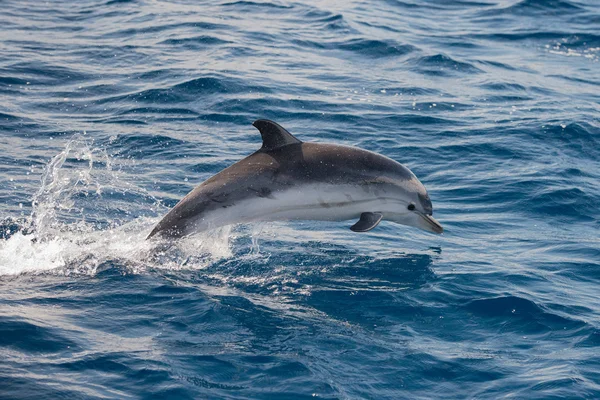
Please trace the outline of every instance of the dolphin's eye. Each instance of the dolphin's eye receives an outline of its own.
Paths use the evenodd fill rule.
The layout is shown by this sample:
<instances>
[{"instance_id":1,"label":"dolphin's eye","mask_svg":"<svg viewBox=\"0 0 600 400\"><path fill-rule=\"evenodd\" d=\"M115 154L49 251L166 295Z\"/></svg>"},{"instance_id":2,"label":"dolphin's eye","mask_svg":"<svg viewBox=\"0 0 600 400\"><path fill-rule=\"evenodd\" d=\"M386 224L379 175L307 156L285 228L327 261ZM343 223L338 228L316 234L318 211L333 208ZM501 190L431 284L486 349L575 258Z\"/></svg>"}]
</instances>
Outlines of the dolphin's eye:
<instances>
[{"instance_id":1,"label":"dolphin's eye","mask_svg":"<svg viewBox=\"0 0 600 400\"><path fill-rule=\"evenodd\" d=\"M412 203L411 202L408 206L408 210L412 211L415 210L415 205Z\"/></svg>"}]
</instances>

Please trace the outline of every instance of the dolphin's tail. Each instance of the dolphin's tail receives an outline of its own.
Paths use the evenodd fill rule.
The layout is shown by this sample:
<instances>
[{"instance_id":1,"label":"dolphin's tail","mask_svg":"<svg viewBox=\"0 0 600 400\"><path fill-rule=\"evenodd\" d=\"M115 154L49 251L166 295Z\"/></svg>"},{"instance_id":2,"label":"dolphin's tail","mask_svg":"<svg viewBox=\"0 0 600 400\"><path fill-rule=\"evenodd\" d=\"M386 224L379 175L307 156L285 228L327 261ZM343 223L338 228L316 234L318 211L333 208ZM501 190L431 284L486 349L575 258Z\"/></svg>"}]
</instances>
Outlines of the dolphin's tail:
<instances>
[{"instance_id":1,"label":"dolphin's tail","mask_svg":"<svg viewBox=\"0 0 600 400\"><path fill-rule=\"evenodd\" d=\"M163 237L168 238L175 239L184 236L183 231L176 226L166 226L164 217L153 229L150 233L146 238L147 240L153 237L158 234Z\"/></svg>"}]
</instances>

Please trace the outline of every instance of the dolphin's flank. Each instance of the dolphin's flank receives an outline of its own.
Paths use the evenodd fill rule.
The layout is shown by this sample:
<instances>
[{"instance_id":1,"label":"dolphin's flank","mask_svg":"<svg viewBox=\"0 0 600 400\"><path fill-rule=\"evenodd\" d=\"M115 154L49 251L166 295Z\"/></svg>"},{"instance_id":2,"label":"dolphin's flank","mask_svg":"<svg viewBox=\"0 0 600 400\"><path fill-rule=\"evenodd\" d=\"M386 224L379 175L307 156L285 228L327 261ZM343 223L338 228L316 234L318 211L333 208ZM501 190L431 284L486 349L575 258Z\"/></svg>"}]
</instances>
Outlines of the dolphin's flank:
<instances>
[{"instance_id":1,"label":"dolphin's flank","mask_svg":"<svg viewBox=\"0 0 600 400\"><path fill-rule=\"evenodd\" d=\"M252 123L262 134L263 145L259 150L208 179L189 193L155 226L148 238L158 234L169 237L179 237L232 224L260 221L291 220L326 220L333 221L358 220L350 229L356 232L365 232L374 228L383 220L416 227L435 233L443 233L443 228L432 216L432 204L425 188L412 172L400 163L379 154L358 148L331 144L303 143L275 122L262 119Z\"/></svg>"}]
</instances>

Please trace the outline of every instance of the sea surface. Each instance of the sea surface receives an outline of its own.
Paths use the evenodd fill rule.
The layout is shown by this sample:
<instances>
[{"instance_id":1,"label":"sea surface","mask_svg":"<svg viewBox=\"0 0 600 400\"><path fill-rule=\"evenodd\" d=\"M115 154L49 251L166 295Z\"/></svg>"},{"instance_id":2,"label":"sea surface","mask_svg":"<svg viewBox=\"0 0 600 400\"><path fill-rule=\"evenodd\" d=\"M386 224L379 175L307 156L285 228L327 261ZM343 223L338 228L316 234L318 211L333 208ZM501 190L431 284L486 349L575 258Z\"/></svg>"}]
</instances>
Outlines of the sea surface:
<instances>
[{"instance_id":1,"label":"sea surface","mask_svg":"<svg viewBox=\"0 0 600 400\"><path fill-rule=\"evenodd\" d=\"M424 0L320 1L5 0L0 3L0 399L477 399L600 399L600 3L596 0ZM173 242L144 240L155 223L197 184L261 147L260 134L250 124L258 118L274 119L302 140L353 145L384 154L408 166L429 190L436 217L446 229L442 236L387 222L360 235L347 229L355 222L278 222L228 227Z\"/></svg>"}]
</instances>

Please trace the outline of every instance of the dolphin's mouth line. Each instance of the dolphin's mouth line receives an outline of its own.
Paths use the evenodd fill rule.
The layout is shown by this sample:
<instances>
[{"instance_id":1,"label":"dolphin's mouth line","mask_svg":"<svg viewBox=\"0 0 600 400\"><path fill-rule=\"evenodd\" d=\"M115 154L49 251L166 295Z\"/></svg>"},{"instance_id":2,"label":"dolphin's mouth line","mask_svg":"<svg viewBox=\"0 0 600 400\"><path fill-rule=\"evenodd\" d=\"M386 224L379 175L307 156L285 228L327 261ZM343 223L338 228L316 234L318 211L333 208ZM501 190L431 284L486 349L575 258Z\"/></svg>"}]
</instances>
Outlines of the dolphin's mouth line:
<instances>
[{"instance_id":1,"label":"dolphin's mouth line","mask_svg":"<svg viewBox=\"0 0 600 400\"><path fill-rule=\"evenodd\" d=\"M396 199L389 197L382 197L378 199L372 198L374 199L354 200L350 201L328 202L323 201L323 202L312 203L293 205L281 207L275 211L271 210L257 215L259 217L263 217L269 215L278 214L298 210L298 211L319 208L334 209L343 207L353 205L367 204L374 201L383 200L391 202Z\"/></svg>"},{"instance_id":2,"label":"dolphin's mouth line","mask_svg":"<svg viewBox=\"0 0 600 400\"><path fill-rule=\"evenodd\" d=\"M434 218L430 215L419 213L419 214L431 227L434 232L439 234L443 233L444 230L441 224Z\"/></svg>"}]
</instances>

